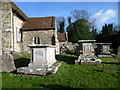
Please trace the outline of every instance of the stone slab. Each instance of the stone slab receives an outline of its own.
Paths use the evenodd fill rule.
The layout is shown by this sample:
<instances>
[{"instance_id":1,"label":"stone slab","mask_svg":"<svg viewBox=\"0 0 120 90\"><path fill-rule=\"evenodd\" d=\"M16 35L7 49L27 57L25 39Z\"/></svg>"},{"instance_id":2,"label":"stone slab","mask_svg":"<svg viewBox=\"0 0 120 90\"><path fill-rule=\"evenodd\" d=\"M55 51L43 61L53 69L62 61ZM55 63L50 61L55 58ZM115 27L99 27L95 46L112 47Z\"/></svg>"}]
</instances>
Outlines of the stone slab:
<instances>
[{"instance_id":1,"label":"stone slab","mask_svg":"<svg viewBox=\"0 0 120 90\"><path fill-rule=\"evenodd\" d=\"M21 67L17 69L17 73L26 74L33 74L42 75L46 75L46 68L42 67L37 68L35 67Z\"/></svg>"},{"instance_id":2,"label":"stone slab","mask_svg":"<svg viewBox=\"0 0 120 90\"><path fill-rule=\"evenodd\" d=\"M114 57L111 55L98 55L98 57Z\"/></svg>"},{"instance_id":3,"label":"stone slab","mask_svg":"<svg viewBox=\"0 0 120 90\"><path fill-rule=\"evenodd\" d=\"M41 75L54 74L56 73L62 62L59 61L58 63L58 61L50 67L45 67L47 66L43 67L45 66L37 67L21 67L17 69L17 73L23 74L36 75Z\"/></svg>"},{"instance_id":4,"label":"stone slab","mask_svg":"<svg viewBox=\"0 0 120 90\"><path fill-rule=\"evenodd\" d=\"M77 42L82 43L86 43L91 42L95 42L97 40L80 40Z\"/></svg>"}]
</instances>

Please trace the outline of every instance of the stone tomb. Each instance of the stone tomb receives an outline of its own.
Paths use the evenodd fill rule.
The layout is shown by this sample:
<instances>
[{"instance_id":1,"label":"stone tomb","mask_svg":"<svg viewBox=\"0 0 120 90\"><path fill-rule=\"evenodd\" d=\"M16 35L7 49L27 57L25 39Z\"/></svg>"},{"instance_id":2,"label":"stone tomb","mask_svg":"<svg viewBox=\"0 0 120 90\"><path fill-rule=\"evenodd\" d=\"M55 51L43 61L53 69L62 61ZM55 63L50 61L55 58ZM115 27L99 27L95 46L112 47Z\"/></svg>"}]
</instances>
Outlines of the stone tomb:
<instances>
[{"instance_id":1,"label":"stone tomb","mask_svg":"<svg viewBox=\"0 0 120 90\"><path fill-rule=\"evenodd\" d=\"M33 45L29 45L29 46L31 49L31 60L28 66L29 67L22 67L17 69L17 72L20 73L31 74L46 75L48 73L56 73L57 70L61 63L59 63L61 62L56 62L55 56L55 46L51 45L34 44ZM54 64L55 62L57 63L55 64Z\"/></svg>"},{"instance_id":2,"label":"stone tomb","mask_svg":"<svg viewBox=\"0 0 120 90\"><path fill-rule=\"evenodd\" d=\"M79 40L78 42L79 46L80 54L87 56L85 55L94 56L94 44L96 40Z\"/></svg>"},{"instance_id":3,"label":"stone tomb","mask_svg":"<svg viewBox=\"0 0 120 90\"><path fill-rule=\"evenodd\" d=\"M96 40L79 40L78 42L79 46L80 54L78 58L78 60L75 60L75 64L97 64L101 62L101 60L96 58L95 54L94 53L94 49L95 45L94 45Z\"/></svg>"},{"instance_id":4,"label":"stone tomb","mask_svg":"<svg viewBox=\"0 0 120 90\"><path fill-rule=\"evenodd\" d=\"M97 47L96 49L96 53L98 57L112 57L111 53L110 52L110 47L112 43L96 43Z\"/></svg>"}]
</instances>

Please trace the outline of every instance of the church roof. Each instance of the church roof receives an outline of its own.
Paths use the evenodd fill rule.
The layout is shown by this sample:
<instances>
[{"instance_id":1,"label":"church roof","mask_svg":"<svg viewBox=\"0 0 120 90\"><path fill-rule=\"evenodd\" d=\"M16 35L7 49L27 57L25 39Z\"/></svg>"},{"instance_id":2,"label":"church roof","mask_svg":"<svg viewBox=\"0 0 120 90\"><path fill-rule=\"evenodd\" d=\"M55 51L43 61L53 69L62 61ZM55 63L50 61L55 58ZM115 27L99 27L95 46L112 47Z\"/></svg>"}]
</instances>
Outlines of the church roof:
<instances>
[{"instance_id":1,"label":"church roof","mask_svg":"<svg viewBox=\"0 0 120 90\"><path fill-rule=\"evenodd\" d=\"M55 27L55 17L40 17L36 18L29 18L24 25L23 24L22 30L39 30L50 29L54 29Z\"/></svg>"},{"instance_id":2,"label":"church roof","mask_svg":"<svg viewBox=\"0 0 120 90\"><path fill-rule=\"evenodd\" d=\"M10 0L9 4L11 5L13 9L13 13L14 13L18 16L23 20L25 21L22 28L20 29L25 30L35 30L50 29L54 29L55 27L55 17L51 16L52 17L41 17L33 18L29 18L16 6L18 5L13 4L15 3Z\"/></svg>"},{"instance_id":3,"label":"church roof","mask_svg":"<svg viewBox=\"0 0 120 90\"><path fill-rule=\"evenodd\" d=\"M28 18L16 5L11 1L9 2L13 9L13 12L17 12L15 13L20 16L22 19L26 21Z\"/></svg>"}]
</instances>

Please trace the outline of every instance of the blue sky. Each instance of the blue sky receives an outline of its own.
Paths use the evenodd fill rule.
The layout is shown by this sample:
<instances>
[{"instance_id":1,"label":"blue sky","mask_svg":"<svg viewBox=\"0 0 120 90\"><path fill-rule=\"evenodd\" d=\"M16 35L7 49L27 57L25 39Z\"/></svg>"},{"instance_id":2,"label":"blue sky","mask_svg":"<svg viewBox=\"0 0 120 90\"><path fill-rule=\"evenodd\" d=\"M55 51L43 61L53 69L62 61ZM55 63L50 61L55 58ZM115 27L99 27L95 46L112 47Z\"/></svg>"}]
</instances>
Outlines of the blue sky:
<instances>
[{"instance_id":1,"label":"blue sky","mask_svg":"<svg viewBox=\"0 0 120 90\"><path fill-rule=\"evenodd\" d=\"M70 12L76 9L79 10L83 10L83 9L88 11L95 20L96 18L96 26L98 29L98 31L100 31L102 24L103 26L106 22L107 24L109 23L113 23L117 24L118 22L118 2L15 2L16 5L29 17L39 17L54 16L59 17L64 16L66 19L66 17L71 16Z\"/></svg>"}]
</instances>

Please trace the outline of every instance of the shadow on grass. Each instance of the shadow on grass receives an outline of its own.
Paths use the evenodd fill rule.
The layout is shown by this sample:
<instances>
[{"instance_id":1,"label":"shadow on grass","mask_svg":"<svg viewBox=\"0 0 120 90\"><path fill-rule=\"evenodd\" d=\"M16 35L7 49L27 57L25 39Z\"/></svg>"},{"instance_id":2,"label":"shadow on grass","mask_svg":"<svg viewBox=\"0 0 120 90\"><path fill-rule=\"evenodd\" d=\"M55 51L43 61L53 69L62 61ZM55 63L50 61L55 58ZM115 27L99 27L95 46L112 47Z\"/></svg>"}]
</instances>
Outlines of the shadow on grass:
<instances>
[{"instance_id":1,"label":"shadow on grass","mask_svg":"<svg viewBox=\"0 0 120 90\"><path fill-rule=\"evenodd\" d=\"M56 88L73 88L69 86L57 85L45 85L41 84L43 85L39 85L45 88L53 89Z\"/></svg>"},{"instance_id":2,"label":"shadow on grass","mask_svg":"<svg viewBox=\"0 0 120 90\"><path fill-rule=\"evenodd\" d=\"M23 67L28 67L29 62L30 64L30 59L28 58L18 58L20 59L16 59L14 60L15 66L16 68Z\"/></svg>"},{"instance_id":3,"label":"shadow on grass","mask_svg":"<svg viewBox=\"0 0 120 90\"><path fill-rule=\"evenodd\" d=\"M120 63L112 62L101 62L104 64L111 64L120 65Z\"/></svg>"},{"instance_id":4,"label":"shadow on grass","mask_svg":"<svg viewBox=\"0 0 120 90\"><path fill-rule=\"evenodd\" d=\"M56 59L59 61L63 61L68 63L69 64L75 64L75 59L76 61L77 57L69 56L65 55L67 56L63 55L56 55Z\"/></svg>"},{"instance_id":5,"label":"shadow on grass","mask_svg":"<svg viewBox=\"0 0 120 90\"><path fill-rule=\"evenodd\" d=\"M93 71L99 72L103 72L103 70L95 70Z\"/></svg>"}]
</instances>

